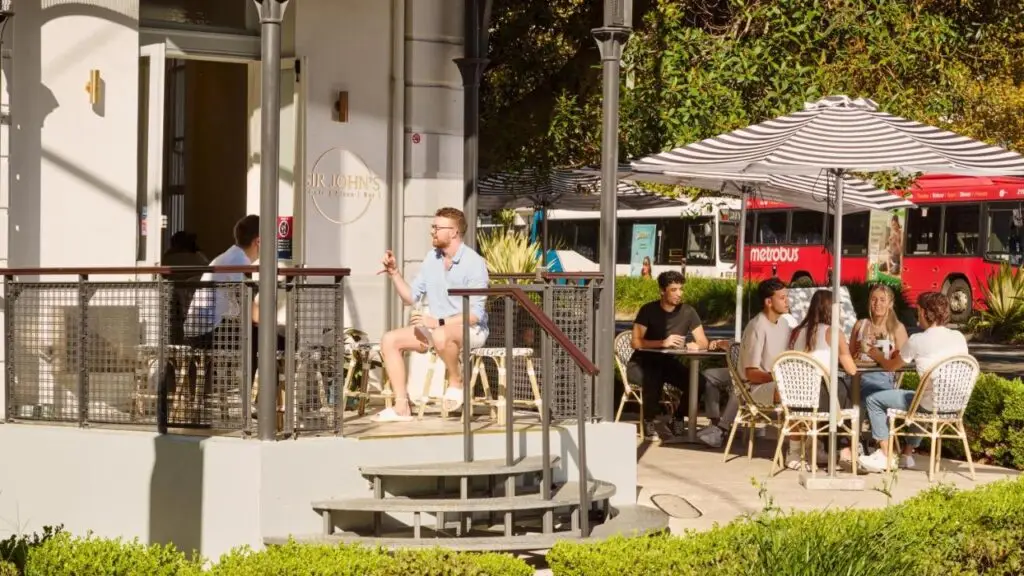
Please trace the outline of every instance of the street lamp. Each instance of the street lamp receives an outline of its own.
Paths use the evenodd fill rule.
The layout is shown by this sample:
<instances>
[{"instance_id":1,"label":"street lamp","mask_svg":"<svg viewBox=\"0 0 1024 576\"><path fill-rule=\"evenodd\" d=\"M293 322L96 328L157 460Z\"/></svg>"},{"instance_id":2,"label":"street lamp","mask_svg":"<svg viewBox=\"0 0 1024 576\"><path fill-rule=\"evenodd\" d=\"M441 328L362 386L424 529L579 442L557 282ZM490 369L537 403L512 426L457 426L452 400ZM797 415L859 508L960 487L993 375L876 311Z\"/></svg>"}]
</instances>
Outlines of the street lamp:
<instances>
[{"instance_id":1,"label":"street lamp","mask_svg":"<svg viewBox=\"0 0 1024 576\"><path fill-rule=\"evenodd\" d=\"M280 123L280 73L282 24L290 0L253 0L259 14L261 26L261 57L262 75L261 118L260 222L259 285L259 317L264 320L264 328L258 332L258 364L261 381L266 383L258 400L258 438L270 442L276 438L276 394L272 393L277 380L277 334L273 328L273 320L277 315L277 278L278 274L276 244L279 185L279 175Z\"/></svg>"},{"instance_id":2,"label":"street lamp","mask_svg":"<svg viewBox=\"0 0 1024 576\"><path fill-rule=\"evenodd\" d=\"M466 0L464 19L464 57L454 59L462 76L464 95L464 164L463 168L464 202L464 211L467 222L467 229L464 240L471 248L476 248L476 231L478 206L477 191L479 168L479 118L480 84L483 73L489 62L487 58L488 32L491 10L492 0Z\"/></svg>"},{"instance_id":3,"label":"street lamp","mask_svg":"<svg viewBox=\"0 0 1024 576\"><path fill-rule=\"evenodd\" d=\"M631 33L632 21L632 0L605 0L603 26L592 31L599 47L602 61L603 93L601 184L601 209L599 262L603 276L601 285L598 321L598 334L596 351L600 373L594 401L597 417L604 421L612 421L614 408L614 345L615 315L614 308L616 253L617 187L620 64L624 47Z\"/></svg>"}]
</instances>

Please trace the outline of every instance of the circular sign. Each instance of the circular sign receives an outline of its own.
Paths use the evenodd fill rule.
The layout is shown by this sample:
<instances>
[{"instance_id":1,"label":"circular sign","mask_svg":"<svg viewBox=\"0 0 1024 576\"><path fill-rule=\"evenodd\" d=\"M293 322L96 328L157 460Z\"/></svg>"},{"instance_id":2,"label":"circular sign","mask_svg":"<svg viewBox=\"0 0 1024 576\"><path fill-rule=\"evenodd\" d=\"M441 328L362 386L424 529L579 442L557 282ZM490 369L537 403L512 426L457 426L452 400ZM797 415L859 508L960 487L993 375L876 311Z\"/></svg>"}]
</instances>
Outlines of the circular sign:
<instances>
[{"instance_id":1,"label":"circular sign","mask_svg":"<svg viewBox=\"0 0 1024 576\"><path fill-rule=\"evenodd\" d=\"M281 239L286 239L291 238L291 228L290 221L283 218L279 220L278 225L277 237Z\"/></svg>"},{"instance_id":2,"label":"circular sign","mask_svg":"<svg viewBox=\"0 0 1024 576\"><path fill-rule=\"evenodd\" d=\"M316 210L328 221L342 225L357 221L365 215L374 201L382 197L384 184L379 176L371 170L355 153L339 148L333 148L320 155L312 165L312 169L306 178L306 192Z\"/></svg>"},{"instance_id":3,"label":"circular sign","mask_svg":"<svg viewBox=\"0 0 1024 576\"><path fill-rule=\"evenodd\" d=\"M415 144L419 144L421 140L421 138L420 134L416 133L415 132L412 136L412 142Z\"/></svg>"}]
</instances>

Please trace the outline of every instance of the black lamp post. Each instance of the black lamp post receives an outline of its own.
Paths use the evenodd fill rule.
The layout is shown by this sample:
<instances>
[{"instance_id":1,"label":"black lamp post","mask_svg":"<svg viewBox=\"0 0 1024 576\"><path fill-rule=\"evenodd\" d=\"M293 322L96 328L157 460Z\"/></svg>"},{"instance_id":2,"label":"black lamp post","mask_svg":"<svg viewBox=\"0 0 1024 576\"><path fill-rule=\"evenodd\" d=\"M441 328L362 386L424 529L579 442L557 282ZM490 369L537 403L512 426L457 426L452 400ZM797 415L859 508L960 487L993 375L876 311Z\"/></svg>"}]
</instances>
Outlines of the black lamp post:
<instances>
[{"instance_id":1,"label":"black lamp post","mask_svg":"<svg viewBox=\"0 0 1024 576\"><path fill-rule=\"evenodd\" d=\"M632 0L604 0L604 25L592 31L600 49L602 61L603 89L603 102L602 135L600 249L599 254L600 268L603 273L598 321L599 328L596 350L600 372L594 400L596 416L605 421L612 421L614 409L614 345L615 315L614 306L616 255L617 187L620 63L624 47L631 33L632 19Z\"/></svg>"},{"instance_id":2,"label":"black lamp post","mask_svg":"<svg viewBox=\"0 0 1024 576\"><path fill-rule=\"evenodd\" d=\"M464 210L468 226L464 241L472 248L476 249L477 205L477 187L479 172L479 119L480 81L489 61L486 57L489 37L488 32L492 0L465 0L464 39L464 57L454 59L462 76L464 95L464 161L463 172L464 194Z\"/></svg>"}]
</instances>

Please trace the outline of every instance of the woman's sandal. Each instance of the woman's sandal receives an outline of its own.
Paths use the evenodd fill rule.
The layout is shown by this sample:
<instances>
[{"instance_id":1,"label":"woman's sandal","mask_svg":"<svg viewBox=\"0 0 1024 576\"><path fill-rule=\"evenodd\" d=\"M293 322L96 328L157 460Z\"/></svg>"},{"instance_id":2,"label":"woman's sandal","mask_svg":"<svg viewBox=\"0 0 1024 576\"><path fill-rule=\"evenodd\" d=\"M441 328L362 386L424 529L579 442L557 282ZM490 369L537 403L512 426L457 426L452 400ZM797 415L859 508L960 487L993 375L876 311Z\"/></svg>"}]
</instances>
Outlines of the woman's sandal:
<instances>
[{"instance_id":1,"label":"woman's sandal","mask_svg":"<svg viewBox=\"0 0 1024 576\"><path fill-rule=\"evenodd\" d=\"M371 421L380 423L401 422L409 422L414 420L414 418L411 414L407 416L398 414L396 410L392 407L383 410L377 414L371 417ZM408 398L403 399L395 399L396 406L399 403L410 404Z\"/></svg>"},{"instance_id":2,"label":"woman's sandal","mask_svg":"<svg viewBox=\"0 0 1024 576\"><path fill-rule=\"evenodd\" d=\"M459 410L462 406L464 402L464 392L463 388L456 388L448 386L443 396L443 404L446 412L453 412Z\"/></svg>"}]
</instances>

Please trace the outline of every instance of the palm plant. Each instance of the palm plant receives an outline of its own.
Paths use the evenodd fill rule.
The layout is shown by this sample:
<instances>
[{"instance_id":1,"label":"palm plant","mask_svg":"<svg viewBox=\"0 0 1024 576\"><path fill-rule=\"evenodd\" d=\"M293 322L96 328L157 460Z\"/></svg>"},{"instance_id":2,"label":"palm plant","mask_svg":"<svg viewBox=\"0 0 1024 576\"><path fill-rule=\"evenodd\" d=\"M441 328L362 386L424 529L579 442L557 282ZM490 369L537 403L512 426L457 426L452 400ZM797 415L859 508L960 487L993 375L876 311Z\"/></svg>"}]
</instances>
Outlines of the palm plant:
<instances>
[{"instance_id":1,"label":"palm plant","mask_svg":"<svg viewBox=\"0 0 1024 576\"><path fill-rule=\"evenodd\" d=\"M990 274L986 282L981 285L985 305L973 327L982 330L997 338L1012 341L1024 339L1024 273L1004 261L997 270Z\"/></svg>"},{"instance_id":2,"label":"palm plant","mask_svg":"<svg viewBox=\"0 0 1024 576\"><path fill-rule=\"evenodd\" d=\"M528 234L524 231L517 231L504 227L498 227L486 232L481 233L478 239L478 244L481 253L487 262L488 270L491 275L524 274L532 274L536 272L541 262L538 242L530 242Z\"/></svg>"}]
</instances>

